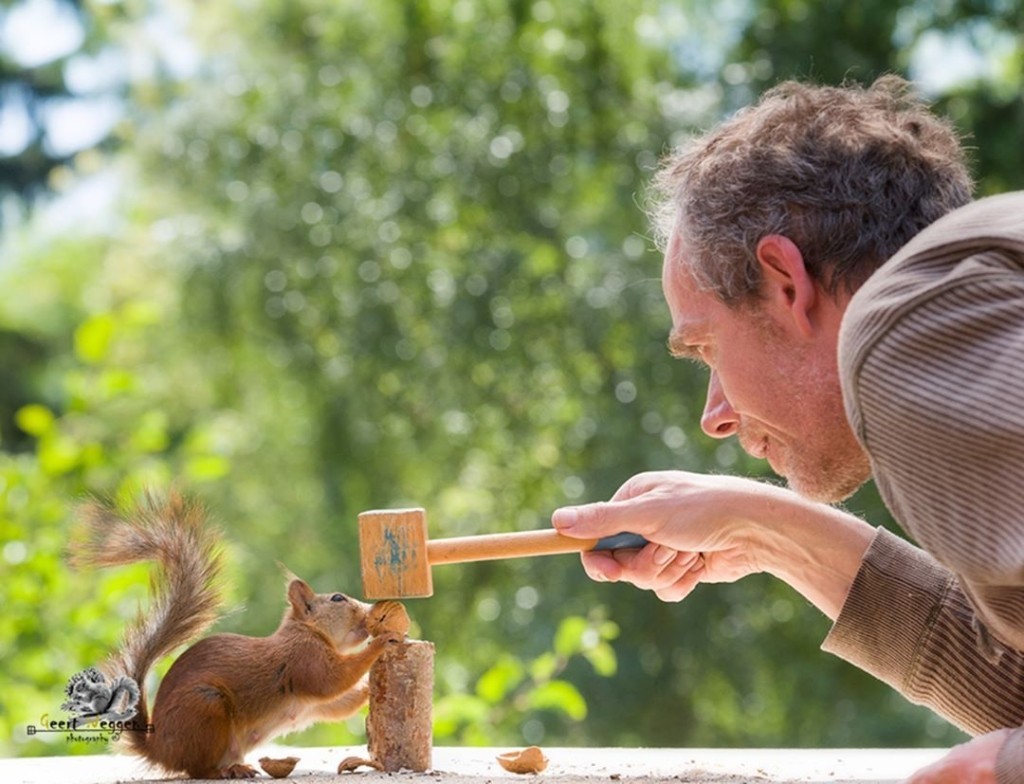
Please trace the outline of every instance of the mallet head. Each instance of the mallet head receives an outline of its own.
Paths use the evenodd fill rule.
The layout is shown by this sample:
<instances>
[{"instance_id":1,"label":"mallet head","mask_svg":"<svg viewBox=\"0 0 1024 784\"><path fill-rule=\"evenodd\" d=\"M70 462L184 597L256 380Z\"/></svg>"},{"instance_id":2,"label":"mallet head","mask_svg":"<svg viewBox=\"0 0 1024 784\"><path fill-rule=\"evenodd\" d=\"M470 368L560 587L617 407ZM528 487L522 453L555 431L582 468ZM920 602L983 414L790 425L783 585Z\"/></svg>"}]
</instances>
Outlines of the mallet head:
<instances>
[{"instance_id":1,"label":"mallet head","mask_svg":"<svg viewBox=\"0 0 1024 784\"><path fill-rule=\"evenodd\" d=\"M359 514L359 534L363 596L368 599L393 599L431 596L433 592L431 570L427 549L427 526L425 510L421 508L367 511Z\"/></svg>"}]
</instances>

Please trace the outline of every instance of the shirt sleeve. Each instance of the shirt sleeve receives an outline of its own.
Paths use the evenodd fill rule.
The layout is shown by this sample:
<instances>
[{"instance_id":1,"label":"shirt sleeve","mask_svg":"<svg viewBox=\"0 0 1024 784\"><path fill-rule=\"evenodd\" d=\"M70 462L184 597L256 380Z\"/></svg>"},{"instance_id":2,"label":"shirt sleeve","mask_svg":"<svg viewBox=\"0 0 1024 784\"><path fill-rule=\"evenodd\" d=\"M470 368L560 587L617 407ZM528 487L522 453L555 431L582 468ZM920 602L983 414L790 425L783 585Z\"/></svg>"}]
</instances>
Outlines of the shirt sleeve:
<instances>
[{"instance_id":1,"label":"shirt sleeve","mask_svg":"<svg viewBox=\"0 0 1024 784\"><path fill-rule=\"evenodd\" d=\"M1019 651L1004 649L991 650L979 644L977 617L955 576L927 553L880 527L866 554L843 607L822 647L892 686L912 702L927 706L971 735L1024 724L1024 655Z\"/></svg>"}]
</instances>

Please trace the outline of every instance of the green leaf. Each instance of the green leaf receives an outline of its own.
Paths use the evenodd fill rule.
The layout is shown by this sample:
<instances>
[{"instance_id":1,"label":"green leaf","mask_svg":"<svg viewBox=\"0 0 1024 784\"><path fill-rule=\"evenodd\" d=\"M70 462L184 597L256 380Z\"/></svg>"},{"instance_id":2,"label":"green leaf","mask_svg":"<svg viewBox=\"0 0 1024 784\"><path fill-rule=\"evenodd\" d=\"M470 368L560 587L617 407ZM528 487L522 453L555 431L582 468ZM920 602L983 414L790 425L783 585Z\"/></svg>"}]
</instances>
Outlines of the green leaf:
<instances>
[{"instance_id":1,"label":"green leaf","mask_svg":"<svg viewBox=\"0 0 1024 784\"><path fill-rule=\"evenodd\" d=\"M524 666L517 658L507 655L502 657L489 669L481 676L476 685L476 694L491 705L500 703L512 689L519 685L524 676Z\"/></svg>"},{"instance_id":2,"label":"green leaf","mask_svg":"<svg viewBox=\"0 0 1024 784\"><path fill-rule=\"evenodd\" d=\"M230 472L230 461L223 457L215 455L201 455L189 459L185 467L186 474L191 480L200 481L208 481L222 478Z\"/></svg>"},{"instance_id":3,"label":"green leaf","mask_svg":"<svg viewBox=\"0 0 1024 784\"><path fill-rule=\"evenodd\" d=\"M433 729L435 738L451 738L462 725L480 723L486 721L489 711L489 707L485 701L472 695L464 694L452 694L443 697L436 701L433 708Z\"/></svg>"},{"instance_id":4,"label":"green leaf","mask_svg":"<svg viewBox=\"0 0 1024 784\"><path fill-rule=\"evenodd\" d=\"M530 673L532 678L536 681L540 682L549 680L554 675L558 668L559 664L559 659L553 652L545 652L536 658L530 665Z\"/></svg>"},{"instance_id":5,"label":"green leaf","mask_svg":"<svg viewBox=\"0 0 1024 784\"><path fill-rule=\"evenodd\" d=\"M57 435L53 437L48 437L40 441L38 452L39 465L45 473L52 476L57 476L65 474L72 470L77 466L81 452L78 447L71 439Z\"/></svg>"},{"instance_id":6,"label":"green leaf","mask_svg":"<svg viewBox=\"0 0 1024 784\"><path fill-rule=\"evenodd\" d=\"M604 677L609 677L615 674L617 670L617 658L613 648L608 643L600 643L583 651L583 656L591 663L596 673Z\"/></svg>"},{"instance_id":7,"label":"green leaf","mask_svg":"<svg viewBox=\"0 0 1024 784\"><path fill-rule=\"evenodd\" d=\"M554 643L554 649L557 654L565 658L569 658L582 650L584 636L588 628L588 623L585 618L578 616L570 616L562 620L556 632Z\"/></svg>"},{"instance_id":8,"label":"green leaf","mask_svg":"<svg viewBox=\"0 0 1024 784\"><path fill-rule=\"evenodd\" d=\"M613 621L604 621L599 624L598 629L601 639L606 640L616 639L619 635L620 631L618 624Z\"/></svg>"},{"instance_id":9,"label":"green leaf","mask_svg":"<svg viewBox=\"0 0 1024 784\"><path fill-rule=\"evenodd\" d=\"M147 411L140 419L138 425L132 434L130 442L133 448L141 452L148 453L160 452L166 449L170 441L168 431L169 426L168 417L164 411Z\"/></svg>"},{"instance_id":10,"label":"green leaf","mask_svg":"<svg viewBox=\"0 0 1024 784\"><path fill-rule=\"evenodd\" d=\"M104 371L100 378L100 385L104 393L108 396L113 397L131 392L136 388L136 378L134 374L124 369L110 369Z\"/></svg>"},{"instance_id":11,"label":"green leaf","mask_svg":"<svg viewBox=\"0 0 1024 784\"><path fill-rule=\"evenodd\" d=\"M539 686L528 694L527 703L531 708L539 710L551 710L565 714L569 718L575 721L583 720L587 714L587 705L583 696L573 684L563 680L553 680Z\"/></svg>"},{"instance_id":12,"label":"green leaf","mask_svg":"<svg viewBox=\"0 0 1024 784\"><path fill-rule=\"evenodd\" d=\"M109 314L99 314L88 319L76 329L74 336L75 353L82 361L95 364L106 358L115 330L115 318Z\"/></svg>"},{"instance_id":13,"label":"green leaf","mask_svg":"<svg viewBox=\"0 0 1024 784\"><path fill-rule=\"evenodd\" d=\"M15 415L15 422L22 431L37 438L47 433L52 429L55 419L53 412L48 408L40 404L30 404L19 408Z\"/></svg>"},{"instance_id":14,"label":"green leaf","mask_svg":"<svg viewBox=\"0 0 1024 784\"><path fill-rule=\"evenodd\" d=\"M149 326L160 322L160 308L154 303L141 300L134 300L126 305L121 312L123 318L126 323L135 326Z\"/></svg>"}]
</instances>

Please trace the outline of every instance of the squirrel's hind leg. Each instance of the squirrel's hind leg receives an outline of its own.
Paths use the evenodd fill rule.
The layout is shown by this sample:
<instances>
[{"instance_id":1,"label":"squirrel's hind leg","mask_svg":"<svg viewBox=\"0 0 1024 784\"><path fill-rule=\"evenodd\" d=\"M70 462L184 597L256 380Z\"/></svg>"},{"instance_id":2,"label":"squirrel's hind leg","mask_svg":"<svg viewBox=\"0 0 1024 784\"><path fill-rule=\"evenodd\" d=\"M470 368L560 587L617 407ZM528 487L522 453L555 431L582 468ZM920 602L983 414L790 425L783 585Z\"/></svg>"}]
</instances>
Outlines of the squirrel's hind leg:
<instances>
[{"instance_id":1,"label":"squirrel's hind leg","mask_svg":"<svg viewBox=\"0 0 1024 784\"><path fill-rule=\"evenodd\" d=\"M233 739L234 707L229 696L214 685L206 683L181 688L188 691L187 697L163 701L171 707L161 712L162 691L158 696L153 718L154 730L148 745L153 759L166 768L176 771L186 771L190 777L202 779L243 777L230 772L236 765L243 765L244 749L234 747Z\"/></svg>"},{"instance_id":2,"label":"squirrel's hind leg","mask_svg":"<svg viewBox=\"0 0 1024 784\"><path fill-rule=\"evenodd\" d=\"M256 777L258 773L255 768L245 763L235 763L224 768L220 773L220 778L231 779L246 779Z\"/></svg>"}]
</instances>

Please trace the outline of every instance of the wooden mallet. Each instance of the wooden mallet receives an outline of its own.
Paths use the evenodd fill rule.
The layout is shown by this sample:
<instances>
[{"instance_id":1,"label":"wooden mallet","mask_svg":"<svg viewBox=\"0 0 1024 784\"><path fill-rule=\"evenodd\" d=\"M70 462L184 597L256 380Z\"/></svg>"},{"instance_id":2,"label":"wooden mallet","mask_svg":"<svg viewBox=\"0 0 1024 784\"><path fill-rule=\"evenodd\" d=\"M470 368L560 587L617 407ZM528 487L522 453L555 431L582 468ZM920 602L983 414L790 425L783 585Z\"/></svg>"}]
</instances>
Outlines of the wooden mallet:
<instances>
[{"instance_id":1,"label":"wooden mallet","mask_svg":"<svg viewBox=\"0 0 1024 784\"><path fill-rule=\"evenodd\" d=\"M600 539L578 539L564 536L553 529L471 536L429 540L425 511L421 508L365 511L359 515L359 532L363 594L366 599L394 599L432 596L433 592L431 569L433 565L579 552L594 550L639 549L648 542L637 534L623 533Z\"/></svg>"}]
</instances>

